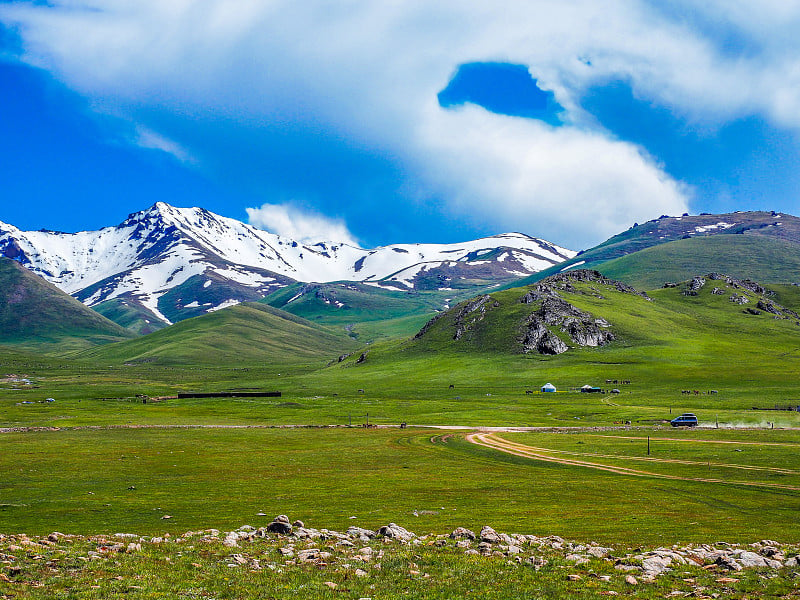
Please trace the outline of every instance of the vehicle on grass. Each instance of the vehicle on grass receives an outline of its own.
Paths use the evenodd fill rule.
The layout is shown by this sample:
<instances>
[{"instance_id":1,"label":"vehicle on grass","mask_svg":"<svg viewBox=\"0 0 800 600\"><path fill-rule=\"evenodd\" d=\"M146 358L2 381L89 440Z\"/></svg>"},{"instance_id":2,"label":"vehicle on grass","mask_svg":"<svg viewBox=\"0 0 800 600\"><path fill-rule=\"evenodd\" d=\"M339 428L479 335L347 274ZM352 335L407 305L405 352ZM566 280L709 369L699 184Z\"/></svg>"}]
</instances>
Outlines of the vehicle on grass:
<instances>
[{"instance_id":1,"label":"vehicle on grass","mask_svg":"<svg viewBox=\"0 0 800 600\"><path fill-rule=\"evenodd\" d=\"M694 427L698 425L698 420L695 414L691 413L685 413L671 420L670 422L673 427Z\"/></svg>"}]
</instances>

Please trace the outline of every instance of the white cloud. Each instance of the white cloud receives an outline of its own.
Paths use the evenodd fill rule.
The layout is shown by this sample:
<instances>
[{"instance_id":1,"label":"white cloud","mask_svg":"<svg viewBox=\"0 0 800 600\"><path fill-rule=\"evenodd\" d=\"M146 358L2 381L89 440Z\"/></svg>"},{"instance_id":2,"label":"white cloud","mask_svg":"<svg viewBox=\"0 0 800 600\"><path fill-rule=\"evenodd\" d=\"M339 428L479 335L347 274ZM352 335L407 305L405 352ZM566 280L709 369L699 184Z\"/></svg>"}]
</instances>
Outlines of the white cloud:
<instances>
[{"instance_id":1,"label":"white cloud","mask_svg":"<svg viewBox=\"0 0 800 600\"><path fill-rule=\"evenodd\" d=\"M473 107L454 112L432 111L428 128L422 132L432 156L437 154L440 159L427 161L430 167L424 176L463 212L499 228L511 228L547 238L550 232L561 232L559 237L575 247L586 240L601 241L625 228L634 221L645 221L663 214L678 215L688 210L686 200L689 191L663 173L645 153L634 145L576 128L554 128L538 121L498 116Z\"/></svg>"},{"instance_id":2,"label":"white cloud","mask_svg":"<svg viewBox=\"0 0 800 600\"><path fill-rule=\"evenodd\" d=\"M346 243L353 246L361 247L349 231L343 221L330 218L312 211L305 210L286 204L271 204L265 203L259 208L246 208L250 224L276 234L299 242L312 243L323 241L328 242Z\"/></svg>"},{"instance_id":3,"label":"white cloud","mask_svg":"<svg viewBox=\"0 0 800 600\"><path fill-rule=\"evenodd\" d=\"M701 5L687 0L660 3L643 0L547 0L482 2L463 0L332 3L322 0L204 0L64 0L52 7L16 3L0 7L0 21L18 25L29 62L48 68L103 109L134 119L159 146L158 127L148 121L147 108L156 106L190 122L225 118L254 128L282 130L289 124L396 157L406 169L407 187L440 194L454 218L490 219L500 229L525 228L540 236L539 223L555 229L557 241L574 241L590 228L597 235L580 239L597 241L638 219L687 210L688 194L650 156L598 129L579 107L580 96L589 86L615 79L628 80L637 95L709 127L757 113L782 126L800 129L800 3L779 1L717 0ZM477 60L499 60L526 64L568 111L568 125L560 129L472 110L447 112L433 103L458 64ZM733 52L690 19L672 18L669 11L729 29L742 39L746 50Z\"/></svg>"},{"instance_id":4,"label":"white cloud","mask_svg":"<svg viewBox=\"0 0 800 600\"><path fill-rule=\"evenodd\" d=\"M185 148L176 142L162 135L143 126L138 126L136 132L135 143L144 148L159 150L170 154L182 162L189 163L195 163L196 161Z\"/></svg>"}]
</instances>

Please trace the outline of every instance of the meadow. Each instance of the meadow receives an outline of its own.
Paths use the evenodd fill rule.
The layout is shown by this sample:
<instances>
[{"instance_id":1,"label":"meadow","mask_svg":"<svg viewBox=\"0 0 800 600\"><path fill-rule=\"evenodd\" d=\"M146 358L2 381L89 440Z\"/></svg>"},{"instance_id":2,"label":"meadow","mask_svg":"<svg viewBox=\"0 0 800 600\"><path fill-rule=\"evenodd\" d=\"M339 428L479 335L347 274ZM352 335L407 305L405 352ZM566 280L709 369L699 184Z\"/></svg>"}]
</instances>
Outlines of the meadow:
<instances>
[{"instance_id":1,"label":"meadow","mask_svg":"<svg viewBox=\"0 0 800 600\"><path fill-rule=\"evenodd\" d=\"M48 357L5 349L0 358L0 533L107 535L118 532L176 537L189 530L262 527L280 513L314 527L344 530L353 525L374 529L393 521L419 534L444 534L462 525L476 531L489 524L499 530L631 548L721 542L747 544L766 538L792 544L800 540L800 412L770 409L800 405L798 326L792 320L742 314L741 308L708 293L688 298L673 288L651 293L653 301L612 290L574 295L569 301L612 322L618 338L608 347L575 349L558 357L513 352L513 328L524 308L518 289L494 293L499 308L456 344L444 318L421 339L400 338L366 345L339 362L336 347L318 346L308 353L265 361L243 352L239 361L219 360L188 347L177 357L127 360L128 346ZM443 597L458 586L451 572L472 573L499 597L513 597L514 585L492 588L490 572L504 567L420 549L416 555L438 574L441 587L425 587L385 576L377 589L390 598L415 589L420 597ZM558 571L548 571L533 583L520 571L509 579L555 597L574 593ZM275 598L308 591L308 597L325 596L315 574L290 570ZM281 391L279 398L176 398L179 392ZM673 430L668 421L682 412L697 413L701 426L693 430ZM491 429L492 445L478 445L473 433ZM155 598L166 583L156 579L143 588ZM195 556L211 573L220 557ZM122 561L108 572L124 578L131 566ZM349 597L367 593L365 585L348 583ZM782 578L775 595L785 595L795 584ZM242 596L250 594L247 581L233 576ZM589 394L577 391L587 383L605 391ZM558 386L555 394L538 391L546 381ZM664 589L655 585L641 597L657 597ZM76 577L91 577L93 567L81 566ZM95 597L116 593L111 584ZM585 585L580 594L601 594ZM177 573L184 583L196 576Z\"/></svg>"}]
</instances>

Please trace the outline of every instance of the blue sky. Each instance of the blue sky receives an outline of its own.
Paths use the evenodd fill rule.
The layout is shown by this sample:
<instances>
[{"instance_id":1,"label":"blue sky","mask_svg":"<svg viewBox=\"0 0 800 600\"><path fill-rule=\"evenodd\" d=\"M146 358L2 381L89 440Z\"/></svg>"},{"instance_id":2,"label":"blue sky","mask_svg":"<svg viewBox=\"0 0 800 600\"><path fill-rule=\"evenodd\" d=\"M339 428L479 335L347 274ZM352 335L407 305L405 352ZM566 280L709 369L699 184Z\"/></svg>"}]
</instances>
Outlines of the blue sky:
<instances>
[{"instance_id":1,"label":"blue sky","mask_svg":"<svg viewBox=\"0 0 800 600\"><path fill-rule=\"evenodd\" d=\"M590 2L499 3L490 11L478 3L445 1L435 10L426 3L408 2L401 8L357 1L335 10L323 1L276 2L269 8L244 0L166 4L152 0L65 0L47 4L21 1L0 5L0 220L27 229L80 230L114 224L157 201L205 208L285 235L343 239L369 246L399 242L449 242L507 231L521 231L576 249L589 247L635 222L667 214L763 209L800 213L800 42L795 41L800 10L784 3L709 2L701 9L688 2L620 1L601 8Z\"/></svg>"}]
</instances>

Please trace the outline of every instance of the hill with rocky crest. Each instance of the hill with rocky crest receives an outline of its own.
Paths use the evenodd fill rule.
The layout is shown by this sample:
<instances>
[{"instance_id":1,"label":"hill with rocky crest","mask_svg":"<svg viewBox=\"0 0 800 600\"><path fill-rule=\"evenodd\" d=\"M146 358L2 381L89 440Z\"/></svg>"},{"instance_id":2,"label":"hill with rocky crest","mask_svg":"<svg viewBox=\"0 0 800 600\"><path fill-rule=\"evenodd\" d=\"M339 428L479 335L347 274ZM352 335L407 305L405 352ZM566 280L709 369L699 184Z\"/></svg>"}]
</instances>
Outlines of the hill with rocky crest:
<instances>
[{"instance_id":1,"label":"hill with rocky crest","mask_svg":"<svg viewBox=\"0 0 800 600\"><path fill-rule=\"evenodd\" d=\"M461 303L431 319L415 336L411 347L446 349L457 352L507 352L546 355L557 355L579 349L598 349L616 344L621 347L669 338L679 332L687 339L723 332L710 326L714 319L723 319L727 329L741 328L743 338L760 329L758 323L747 320L756 317L785 322L795 327L787 333L800 336L800 314L777 303L774 292L755 282L713 273L680 283L669 283L662 289L648 294L592 270L577 269L549 277L527 288L514 288L484 295ZM763 321L763 334L767 335L768 323Z\"/></svg>"}]
</instances>

